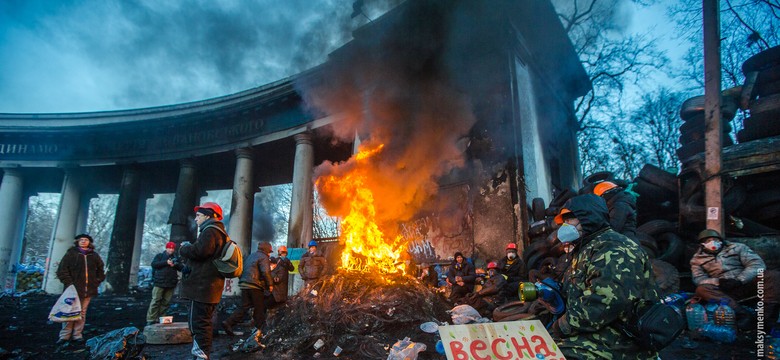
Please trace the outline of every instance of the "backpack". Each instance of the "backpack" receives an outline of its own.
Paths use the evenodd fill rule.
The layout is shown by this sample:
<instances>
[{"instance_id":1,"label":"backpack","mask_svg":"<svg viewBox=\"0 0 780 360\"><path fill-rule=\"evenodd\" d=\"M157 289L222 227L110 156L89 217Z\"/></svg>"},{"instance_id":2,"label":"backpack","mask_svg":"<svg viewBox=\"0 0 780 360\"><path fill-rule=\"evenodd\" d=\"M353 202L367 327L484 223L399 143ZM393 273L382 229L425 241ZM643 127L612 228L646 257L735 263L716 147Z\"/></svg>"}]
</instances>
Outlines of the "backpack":
<instances>
[{"instance_id":1,"label":"backpack","mask_svg":"<svg viewBox=\"0 0 780 360\"><path fill-rule=\"evenodd\" d=\"M226 242L218 253L220 256L212 260L213 263L223 278L229 279L239 277L243 271L243 257L239 246L233 241L229 237L226 232L217 226L210 225L205 228L215 228L226 236Z\"/></svg>"},{"instance_id":2,"label":"backpack","mask_svg":"<svg viewBox=\"0 0 780 360\"><path fill-rule=\"evenodd\" d=\"M681 334L685 327L685 322L682 316L674 306L659 302L655 303L648 300L639 300L634 306L628 320L621 327L624 333L634 340L642 349L659 351L669 345Z\"/></svg>"}]
</instances>

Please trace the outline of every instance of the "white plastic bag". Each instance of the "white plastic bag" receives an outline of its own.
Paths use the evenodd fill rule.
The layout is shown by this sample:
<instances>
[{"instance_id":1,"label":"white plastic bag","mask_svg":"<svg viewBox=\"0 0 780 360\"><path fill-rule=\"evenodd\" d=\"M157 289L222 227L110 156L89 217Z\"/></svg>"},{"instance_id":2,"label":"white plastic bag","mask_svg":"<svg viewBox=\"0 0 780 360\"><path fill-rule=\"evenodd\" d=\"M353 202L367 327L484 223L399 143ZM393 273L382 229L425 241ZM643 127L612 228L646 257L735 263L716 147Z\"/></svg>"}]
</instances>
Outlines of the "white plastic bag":
<instances>
[{"instance_id":1,"label":"white plastic bag","mask_svg":"<svg viewBox=\"0 0 780 360\"><path fill-rule=\"evenodd\" d=\"M458 305L449 311L452 319L453 324L457 325L466 324L477 322L477 323L484 322L482 317L477 310L472 307L468 305Z\"/></svg>"},{"instance_id":2,"label":"white plastic bag","mask_svg":"<svg viewBox=\"0 0 780 360\"><path fill-rule=\"evenodd\" d=\"M76 290L74 285L69 285L58 299L52 308L49 314L49 320L56 322L63 322L76 321L81 318L81 306L77 291Z\"/></svg>"},{"instance_id":3,"label":"white plastic bag","mask_svg":"<svg viewBox=\"0 0 780 360\"><path fill-rule=\"evenodd\" d=\"M419 352L425 351L427 348L426 344L413 342L407 337L402 340L398 340L391 349L387 360L416 360L418 356Z\"/></svg>"}]
</instances>

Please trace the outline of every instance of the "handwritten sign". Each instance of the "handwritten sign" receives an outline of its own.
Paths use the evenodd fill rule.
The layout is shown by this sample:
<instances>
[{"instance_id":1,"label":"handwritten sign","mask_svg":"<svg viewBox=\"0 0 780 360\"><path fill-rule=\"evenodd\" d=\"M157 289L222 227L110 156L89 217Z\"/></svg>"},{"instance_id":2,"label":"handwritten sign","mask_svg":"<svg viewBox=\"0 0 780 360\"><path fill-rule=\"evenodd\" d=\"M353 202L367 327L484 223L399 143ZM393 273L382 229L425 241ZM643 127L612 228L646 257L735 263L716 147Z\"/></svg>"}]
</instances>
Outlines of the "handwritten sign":
<instances>
[{"instance_id":1,"label":"handwritten sign","mask_svg":"<svg viewBox=\"0 0 780 360\"><path fill-rule=\"evenodd\" d=\"M566 359L539 320L521 321L460 325L455 325L439 327L439 330L448 360L492 360L529 359L548 359L561 360Z\"/></svg>"}]
</instances>

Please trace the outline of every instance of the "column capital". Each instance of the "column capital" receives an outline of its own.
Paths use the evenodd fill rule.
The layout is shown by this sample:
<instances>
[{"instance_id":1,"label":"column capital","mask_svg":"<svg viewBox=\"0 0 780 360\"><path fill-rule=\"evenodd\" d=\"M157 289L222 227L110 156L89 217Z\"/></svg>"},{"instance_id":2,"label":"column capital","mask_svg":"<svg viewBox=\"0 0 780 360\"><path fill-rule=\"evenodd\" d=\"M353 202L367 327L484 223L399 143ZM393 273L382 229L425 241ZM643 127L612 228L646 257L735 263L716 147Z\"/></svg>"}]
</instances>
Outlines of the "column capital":
<instances>
[{"instance_id":1,"label":"column capital","mask_svg":"<svg viewBox=\"0 0 780 360\"><path fill-rule=\"evenodd\" d=\"M20 167L16 166L12 167L3 167L2 170L5 175L17 177L21 177L22 173L21 172Z\"/></svg>"},{"instance_id":2,"label":"column capital","mask_svg":"<svg viewBox=\"0 0 780 360\"><path fill-rule=\"evenodd\" d=\"M312 145L312 137L310 132L303 132L294 135L294 140L296 141L296 145L304 144L311 145Z\"/></svg>"},{"instance_id":3,"label":"column capital","mask_svg":"<svg viewBox=\"0 0 780 360\"><path fill-rule=\"evenodd\" d=\"M252 148L250 147L246 147L248 148L240 148L235 150L235 154L237 159L243 158L252 160L253 158L254 160L254 153Z\"/></svg>"}]
</instances>

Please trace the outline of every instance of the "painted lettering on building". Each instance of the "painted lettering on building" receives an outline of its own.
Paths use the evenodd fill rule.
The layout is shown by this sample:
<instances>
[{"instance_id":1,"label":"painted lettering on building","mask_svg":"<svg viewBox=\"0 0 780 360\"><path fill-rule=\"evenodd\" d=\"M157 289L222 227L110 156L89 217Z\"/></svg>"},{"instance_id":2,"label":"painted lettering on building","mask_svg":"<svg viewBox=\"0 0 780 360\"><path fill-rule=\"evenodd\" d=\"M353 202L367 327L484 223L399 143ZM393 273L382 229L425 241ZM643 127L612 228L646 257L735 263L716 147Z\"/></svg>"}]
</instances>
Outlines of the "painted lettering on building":
<instances>
[{"instance_id":1,"label":"painted lettering on building","mask_svg":"<svg viewBox=\"0 0 780 360\"><path fill-rule=\"evenodd\" d=\"M54 144L14 144L0 143L0 154L20 154L24 155L29 154L56 154L59 150L58 145Z\"/></svg>"}]
</instances>

